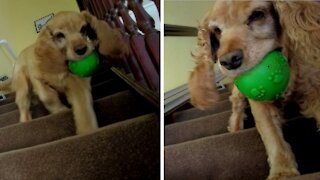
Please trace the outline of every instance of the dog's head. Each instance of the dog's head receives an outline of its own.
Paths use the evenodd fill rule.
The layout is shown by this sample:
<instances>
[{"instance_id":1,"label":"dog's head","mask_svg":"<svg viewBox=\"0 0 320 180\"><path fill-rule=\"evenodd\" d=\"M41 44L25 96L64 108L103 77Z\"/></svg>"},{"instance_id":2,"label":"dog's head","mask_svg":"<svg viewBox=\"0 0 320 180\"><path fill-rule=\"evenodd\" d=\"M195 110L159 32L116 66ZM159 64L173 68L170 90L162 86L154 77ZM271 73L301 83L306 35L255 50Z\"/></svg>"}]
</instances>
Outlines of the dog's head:
<instances>
[{"instance_id":1,"label":"dog's head","mask_svg":"<svg viewBox=\"0 0 320 180\"><path fill-rule=\"evenodd\" d=\"M95 48L102 54L106 56L118 57L128 53L128 48L126 43L125 43L119 30L113 29L105 22L96 18L89 13L85 11L80 13L76 12L59 12L44 26L39 35L36 45L36 54L41 57L60 60L79 60L91 53Z\"/></svg>"},{"instance_id":2,"label":"dog's head","mask_svg":"<svg viewBox=\"0 0 320 180\"><path fill-rule=\"evenodd\" d=\"M198 34L198 51L194 55L197 64L190 77L189 82L189 88L191 96L191 103L196 106L202 108L210 105L217 100L217 94L214 79L213 64L216 63L223 74L232 78L250 69L260 62L267 53L275 49L280 47L279 39L281 35L278 15L273 6L272 2L264 1L217 1L211 11L206 14L199 27Z\"/></svg>"}]
</instances>

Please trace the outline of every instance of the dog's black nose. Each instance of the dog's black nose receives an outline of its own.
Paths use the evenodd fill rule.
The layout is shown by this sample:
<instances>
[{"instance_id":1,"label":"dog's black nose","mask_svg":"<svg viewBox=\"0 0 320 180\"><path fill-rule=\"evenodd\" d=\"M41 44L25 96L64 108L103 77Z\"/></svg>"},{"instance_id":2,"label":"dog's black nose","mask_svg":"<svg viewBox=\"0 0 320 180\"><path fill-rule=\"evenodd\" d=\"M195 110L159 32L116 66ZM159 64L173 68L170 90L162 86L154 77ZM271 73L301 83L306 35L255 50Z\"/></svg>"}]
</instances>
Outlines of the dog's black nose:
<instances>
[{"instance_id":1,"label":"dog's black nose","mask_svg":"<svg viewBox=\"0 0 320 180\"><path fill-rule=\"evenodd\" d=\"M80 56L85 54L87 50L87 46L86 46L79 48L75 49L75 53L78 55L80 55Z\"/></svg>"},{"instance_id":2,"label":"dog's black nose","mask_svg":"<svg viewBox=\"0 0 320 180\"><path fill-rule=\"evenodd\" d=\"M244 57L243 52L243 51L239 49L228 53L220 57L220 64L226 68L226 69L230 70L238 68L242 63Z\"/></svg>"}]
</instances>

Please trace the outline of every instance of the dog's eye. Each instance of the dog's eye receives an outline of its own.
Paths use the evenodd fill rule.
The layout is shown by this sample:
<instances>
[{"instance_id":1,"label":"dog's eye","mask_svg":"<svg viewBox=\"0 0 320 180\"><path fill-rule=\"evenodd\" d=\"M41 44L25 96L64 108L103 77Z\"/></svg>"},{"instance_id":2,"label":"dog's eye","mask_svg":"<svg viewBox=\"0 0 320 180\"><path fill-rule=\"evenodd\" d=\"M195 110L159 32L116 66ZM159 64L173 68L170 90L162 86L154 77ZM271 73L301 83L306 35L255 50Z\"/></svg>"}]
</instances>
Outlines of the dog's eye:
<instances>
[{"instance_id":1,"label":"dog's eye","mask_svg":"<svg viewBox=\"0 0 320 180\"><path fill-rule=\"evenodd\" d=\"M83 26L82 27L80 30L80 33L84 35L87 35L87 25L85 25Z\"/></svg>"},{"instance_id":2,"label":"dog's eye","mask_svg":"<svg viewBox=\"0 0 320 180\"><path fill-rule=\"evenodd\" d=\"M254 10L250 16L249 16L248 20L248 24L254 21L256 21L260 20L265 17L265 13L263 11L259 10L255 10L255 12Z\"/></svg>"},{"instance_id":3,"label":"dog's eye","mask_svg":"<svg viewBox=\"0 0 320 180\"><path fill-rule=\"evenodd\" d=\"M211 50L214 52L216 52L218 49L220 45L219 41L215 34L211 33L210 36Z\"/></svg>"},{"instance_id":4,"label":"dog's eye","mask_svg":"<svg viewBox=\"0 0 320 180\"><path fill-rule=\"evenodd\" d=\"M215 34L220 35L221 33L221 29L217 27L215 27L214 30Z\"/></svg>"},{"instance_id":5,"label":"dog's eye","mask_svg":"<svg viewBox=\"0 0 320 180\"><path fill-rule=\"evenodd\" d=\"M89 24L85 24L87 25L82 26L80 30L80 33L84 36L88 36L91 40L96 39L97 39L97 36L95 32L91 27Z\"/></svg>"},{"instance_id":6,"label":"dog's eye","mask_svg":"<svg viewBox=\"0 0 320 180\"><path fill-rule=\"evenodd\" d=\"M61 39L65 38L65 35L61 32L59 32L54 35L55 39Z\"/></svg>"}]
</instances>

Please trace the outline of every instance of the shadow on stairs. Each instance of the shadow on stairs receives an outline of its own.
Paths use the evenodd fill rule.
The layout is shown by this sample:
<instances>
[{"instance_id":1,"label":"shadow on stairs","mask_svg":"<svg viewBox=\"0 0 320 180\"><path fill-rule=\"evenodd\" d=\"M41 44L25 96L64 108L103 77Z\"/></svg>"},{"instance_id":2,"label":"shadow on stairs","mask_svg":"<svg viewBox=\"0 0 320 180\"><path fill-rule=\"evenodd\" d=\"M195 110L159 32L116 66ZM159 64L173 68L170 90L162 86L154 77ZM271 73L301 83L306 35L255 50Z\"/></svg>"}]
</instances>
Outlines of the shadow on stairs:
<instances>
[{"instance_id":1,"label":"shadow on stairs","mask_svg":"<svg viewBox=\"0 0 320 180\"><path fill-rule=\"evenodd\" d=\"M165 117L165 141L164 156L165 165L164 169L165 173L165 179L171 180L206 179L255 180L267 179L269 168L265 148L255 127L253 118L248 107L246 111L248 116L244 123L245 129L236 133L229 133L227 130L229 116L231 115L231 104L228 99L230 93L224 90L220 92L221 100L214 106L208 110L202 111L194 108L188 103L179 109ZM320 134L317 132L315 120L303 118L298 112L297 108L293 106L287 106L284 118L288 119L283 125L283 132L286 140L291 146L296 158L301 176L294 177L288 179L301 179L306 180L320 179Z\"/></svg>"},{"instance_id":2,"label":"shadow on stairs","mask_svg":"<svg viewBox=\"0 0 320 180\"><path fill-rule=\"evenodd\" d=\"M35 105L31 107L34 120L24 123L18 123L19 113L14 102L14 94L9 94L6 100L0 102L0 180L9 180L60 179L160 179L160 129L159 110L132 89L112 72L107 68L101 68L99 72L92 78L92 92L94 100L94 107L97 115L98 123L100 128L95 132L83 135L76 135L72 112L68 111L55 114L49 114L42 105Z\"/></svg>"}]
</instances>

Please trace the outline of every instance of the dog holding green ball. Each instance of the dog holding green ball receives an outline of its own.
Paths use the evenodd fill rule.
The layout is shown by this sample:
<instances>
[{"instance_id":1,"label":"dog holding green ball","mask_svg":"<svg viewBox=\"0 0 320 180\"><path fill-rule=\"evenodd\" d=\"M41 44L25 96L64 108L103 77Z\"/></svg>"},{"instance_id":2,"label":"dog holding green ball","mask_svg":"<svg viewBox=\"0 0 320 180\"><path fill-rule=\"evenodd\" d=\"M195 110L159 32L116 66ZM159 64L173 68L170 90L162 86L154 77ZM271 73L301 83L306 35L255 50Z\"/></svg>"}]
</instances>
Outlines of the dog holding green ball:
<instances>
[{"instance_id":1,"label":"dog holding green ball","mask_svg":"<svg viewBox=\"0 0 320 180\"><path fill-rule=\"evenodd\" d=\"M84 10L83 12L59 12L42 28L35 43L26 48L21 52L15 65L13 75L11 81L11 88L16 94L16 103L20 112L20 121L24 122L32 120L30 109L31 103L31 94L35 94L50 113L58 113L69 109L66 105L62 104L59 98L59 93L64 94L71 106L74 117L77 134L87 133L93 131L98 127L95 113L93 107L93 102L91 94L90 78L98 67L99 63L98 53L104 56L119 57L123 56L128 53L128 47L123 38L119 30L111 28L105 21L99 20L94 16Z\"/></svg>"},{"instance_id":2,"label":"dog holding green ball","mask_svg":"<svg viewBox=\"0 0 320 180\"><path fill-rule=\"evenodd\" d=\"M265 146L270 168L268 179L278 179L298 175L298 166L289 144L284 140L281 128L283 120L280 104L285 104L289 101L295 102L300 108L300 113L306 117L314 117L320 128L320 22L320 3L313 1L217 1L212 9L206 15L200 23L198 33L197 51L193 52L196 65L189 78L189 88L192 104L200 109L204 109L214 104L220 98L215 86L214 67L215 62L219 67L220 71L234 83L230 100L232 104L232 112L229 122L228 130L233 133L243 129L243 121L246 117L245 109L249 103L257 129Z\"/></svg>"}]
</instances>

